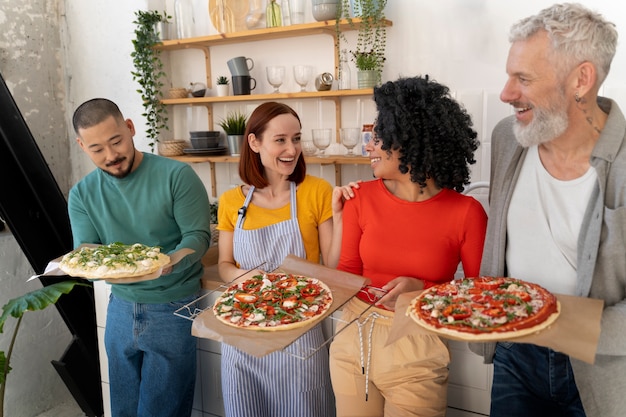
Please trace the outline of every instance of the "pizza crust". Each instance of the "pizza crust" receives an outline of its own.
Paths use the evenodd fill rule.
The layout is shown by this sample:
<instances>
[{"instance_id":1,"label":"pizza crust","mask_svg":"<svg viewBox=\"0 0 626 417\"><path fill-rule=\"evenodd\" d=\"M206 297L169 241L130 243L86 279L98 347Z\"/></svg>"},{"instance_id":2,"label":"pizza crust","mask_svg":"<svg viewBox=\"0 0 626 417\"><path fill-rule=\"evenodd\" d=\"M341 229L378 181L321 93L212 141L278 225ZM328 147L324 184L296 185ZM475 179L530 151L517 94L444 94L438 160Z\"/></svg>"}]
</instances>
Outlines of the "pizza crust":
<instances>
[{"instance_id":1,"label":"pizza crust","mask_svg":"<svg viewBox=\"0 0 626 417\"><path fill-rule=\"evenodd\" d=\"M478 277L461 279L433 286L421 293L410 302L406 315L422 327L439 335L460 340L472 342L503 341L536 333L550 326L560 315L560 305L553 294L536 284L509 277Z\"/></svg>"},{"instance_id":2,"label":"pizza crust","mask_svg":"<svg viewBox=\"0 0 626 417\"><path fill-rule=\"evenodd\" d=\"M126 278L135 278L153 275L166 265L170 263L170 258L168 255L161 253L159 248L140 245L151 251L151 255L149 259L145 259L138 261L133 264L125 263L114 263L110 265L100 265L99 262L94 260L93 264L84 264L75 260L79 254L83 259L89 259L98 250L105 249L113 245L123 246L130 248L138 244L132 245L128 245L110 244L112 245L86 246L77 249L63 256L59 264L59 269L71 276L89 279L116 280L122 281Z\"/></svg>"},{"instance_id":3,"label":"pizza crust","mask_svg":"<svg viewBox=\"0 0 626 417\"><path fill-rule=\"evenodd\" d=\"M437 327L423 321L414 312L417 299L413 299L410 304L407 311L407 315L420 326L439 335L451 337L457 340L472 342L504 341L537 333L547 328L556 321L559 316L561 309L560 303L556 301L557 311L551 314L545 321L534 326L523 329L513 331L499 332L474 333L462 332L449 327Z\"/></svg>"},{"instance_id":4,"label":"pizza crust","mask_svg":"<svg viewBox=\"0 0 626 417\"><path fill-rule=\"evenodd\" d=\"M243 325L230 321L229 317L223 317L218 313L220 305L231 298L229 294L233 286L224 291L221 296L217 298L212 308L214 315L218 321L228 326L249 331L266 332L271 332L284 331L296 329L316 323L324 319L329 311L333 301L331 290L327 285L318 279L308 277L298 276L306 279L311 283L311 279L327 293L323 303L318 304L322 311L313 316L297 322L281 324L260 326L251 324Z\"/></svg>"}]
</instances>

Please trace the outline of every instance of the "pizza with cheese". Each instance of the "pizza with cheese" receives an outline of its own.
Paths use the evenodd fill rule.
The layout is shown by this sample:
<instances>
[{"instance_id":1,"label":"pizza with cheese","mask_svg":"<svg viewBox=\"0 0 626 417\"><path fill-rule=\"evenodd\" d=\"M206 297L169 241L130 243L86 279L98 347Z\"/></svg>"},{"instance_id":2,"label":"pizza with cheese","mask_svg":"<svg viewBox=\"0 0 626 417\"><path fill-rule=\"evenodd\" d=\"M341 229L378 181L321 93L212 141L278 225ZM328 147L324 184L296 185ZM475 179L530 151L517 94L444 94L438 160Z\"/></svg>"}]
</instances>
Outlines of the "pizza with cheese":
<instances>
[{"instance_id":1,"label":"pizza with cheese","mask_svg":"<svg viewBox=\"0 0 626 417\"><path fill-rule=\"evenodd\" d=\"M509 277L476 277L456 280L431 287L425 290L412 300L406 313L420 326L445 336L450 336L469 341L488 341L505 340L538 332L548 327L557 319L560 309L557 299L554 295L539 285Z\"/></svg>"},{"instance_id":2,"label":"pizza with cheese","mask_svg":"<svg viewBox=\"0 0 626 417\"><path fill-rule=\"evenodd\" d=\"M153 247L137 243L128 245L117 242L112 244L95 246L83 246L63 256L58 267L70 276L81 277L91 279L112 279L110 280L143 276L153 274L170 262L169 256L161 253L159 247Z\"/></svg>"},{"instance_id":3,"label":"pizza with cheese","mask_svg":"<svg viewBox=\"0 0 626 417\"><path fill-rule=\"evenodd\" d=\"M304 326L322 319L331 306L333 299L330 288L318 279L295 274L281 273L267 273L262 275L256 275L241 282L232 284L215 302L213 306L213 313L219 321L227 325L249 330L266 331L275 331L288 330Z\"/></svg>"}]
</instances>

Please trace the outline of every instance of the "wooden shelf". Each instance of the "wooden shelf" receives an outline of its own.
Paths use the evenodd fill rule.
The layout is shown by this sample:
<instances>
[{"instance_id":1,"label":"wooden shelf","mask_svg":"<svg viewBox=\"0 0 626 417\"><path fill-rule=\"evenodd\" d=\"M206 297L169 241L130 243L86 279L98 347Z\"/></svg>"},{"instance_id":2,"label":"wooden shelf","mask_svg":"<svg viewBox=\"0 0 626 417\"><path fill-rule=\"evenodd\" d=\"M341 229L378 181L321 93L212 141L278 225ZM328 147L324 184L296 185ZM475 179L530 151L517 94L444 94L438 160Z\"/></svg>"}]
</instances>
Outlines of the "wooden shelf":
<instances>
[{"instance_id":1,"label":"wooden shelf","mask_svg":"<svg viewBox=\"0 0 626 417\"><path fill-rule=\"evenodd\" d=\"M319 34L330 35L334 41L335 71L336 78L338 70L338 42L337 23L340 32L358 30L362 22L362 18L355 18L350 21L343 19L338 22L333 20L259 29L182 39L172 40L165 40L153 47L162 51L172 51L190 49L199 49L204 52L206 71L206 82L207 88L211 88L213 79L210 63L210 49L215 46L239 44L245 42L251 42L300 37ZM213 129L213 105L227 103L292 99L297 100L315 99L322 100L332 100L335 104L335 112L336 130L338 139L341 120L341 99L346 97L373 96L373 88L366 89L342 90L258 94L218 97L214 96L197 98L165 99L161 101L167 105L174 105L203 106L207 108L209 129ZM313 156L304 157L307 164L333 165L335 169L335 180L337 185L341 185L341 165L355 164L360 165L370 164L369 158L360 156L350 157L343 155L329 155L325 157ZM239 156L215 156L185 155L171 158L188 163L210 163L212 196L216 197L216 185L215 163L239 163ZM392 21L384 20L385 26L392 27Z\"/></svg>"},{"instance_id":2,"label":"wooden shelf","mask_svg":"<svg viewBox=\"0 0 626 417\"><path fill-rule=\"evenodd\" d=\"M196 97L177 99L165 99L161 101L168 105L204 105L216 103L240 102L272 100L289 99L338 99L344 97L366 96L374 94L372 88L365 89L345 90L313 91L307 92L272 93L268 94L235 95L220 97L214 96L195 98Z\"/></svg>"},{"instance_id":3,"label":"wooden shelf","mask_svg":"<svg viewBox=\"0 0 626 417\"><path fill-rule=\"evenodd\" d=\"M254 41L258 41L276 39L280 39L318 34L326 34L336 37L336 20L330 20L328 21L316 22L269 28L258 29L190 38L171 40L165 40L161 43L156 45L154 49L167 50L178 50L190 48L205 48L215 46ZM353 18L351 23L344 19L339 22L340 31L357 30L360 26L362 19L358 18ZM385 19L385 26L392 26L392 22Z\"/></svg>"},{"instance_id":4,"label":"wooden shelf","mask_svg":"<svg viewBox=\"0 0 626 417\"><path fill-rule=\"evenodd\" d=\"M335 173L335 185L342 185L341 174L341 166L353 164L360 165L369 165L371 160L367 157L359 156L350 157L345 155L328 155L324 157L316 156L305 156L305 162L309 164L334 165ZM217 197L217 188L215 168L215 163L239 163L239 157L227 155L221 156L182 155L184 156L174 156L169 158L183 162L190 163L203 163L207 162L210 164L211 192L212 197Z\"/></svg>"},{"instance_id":5,"label":"wooden shelf","mask_svg":"<svg viewBox=\"0 0 626 417\"><path fill-rule=\"evenodd\" d=\"M315 164L328 165L335 164L339 165L346 164L370 165L370 161L369 157L359 156L350 157L345 155L330 155L323 157L317 156L305 156L305 162L308 164ZM193 163L209 162L216 163L239 163L239 156L232 156L228 155L216 156L187 155L169 157L170 159L174 159L182 162Z\"/></svg>"}]
</instances>

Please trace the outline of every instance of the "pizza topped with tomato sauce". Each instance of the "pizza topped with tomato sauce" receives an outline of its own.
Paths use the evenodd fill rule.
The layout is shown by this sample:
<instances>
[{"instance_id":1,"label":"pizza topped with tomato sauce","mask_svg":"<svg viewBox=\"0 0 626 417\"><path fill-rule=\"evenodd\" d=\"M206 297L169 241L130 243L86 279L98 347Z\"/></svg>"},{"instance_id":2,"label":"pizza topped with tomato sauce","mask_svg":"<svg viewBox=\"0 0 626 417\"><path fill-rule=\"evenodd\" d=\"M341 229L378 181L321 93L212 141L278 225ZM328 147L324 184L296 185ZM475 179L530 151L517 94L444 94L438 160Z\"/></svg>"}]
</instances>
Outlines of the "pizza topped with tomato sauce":
<instances>
[{"instance_id":1,"label":"pizza topped with tomato sauce","mask_svg":"<svg viewBox=\"0 0 626 417\"><path fill-rule=\"evenodd\" d=\"M559 313L559 306L555 296L539 285L508 277L476 277L456 280L431 287L412 300L406 314L420 325L441 335L454 336L463 340L477 341L504 340L537 332L547 327L555 321Z\"/></svg>"},{"instance_id":2,"label":"pizza topped with tomato sauce","mask_svg":"<svg viewBox=\"0 0 626 417\"><path fill-rule=\"evenodd\" d=\"M267 273L262 275L257 275L244 281L232 285L214 302L213 311L217 319L223 323L232 326L252 330L275 331L292 329L306 325L316 320L320 320L329 309L333 300L330 288L318 279L304 276L284 273Z\"/></svg>"}]
</instances>

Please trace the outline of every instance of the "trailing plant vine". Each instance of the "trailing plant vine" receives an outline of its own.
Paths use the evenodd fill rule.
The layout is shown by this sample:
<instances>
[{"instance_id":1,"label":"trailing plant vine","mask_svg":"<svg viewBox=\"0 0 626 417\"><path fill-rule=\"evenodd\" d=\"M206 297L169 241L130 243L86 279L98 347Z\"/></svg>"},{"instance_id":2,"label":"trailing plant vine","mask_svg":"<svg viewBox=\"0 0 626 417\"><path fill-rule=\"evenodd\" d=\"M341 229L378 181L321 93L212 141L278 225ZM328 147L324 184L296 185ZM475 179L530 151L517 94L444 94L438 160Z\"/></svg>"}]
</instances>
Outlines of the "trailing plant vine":
<instances>
[{"instance_id":1,"label":"trailing plant vine","mask_svg":"<svg viewBox=\"0 0 626 417\"><path fill-rule=\"evenodd\" d=\"M166 76L160 56L161 51L153 48L160 40L156 27L159 22L168 22L171 17L164 12L137 10L135 14L136 18L133 22L136 26L135 37L132 41L134 50L131 54L135 70L131 72L133 79L139 83L140 87L137 91L141 96L145 112L141 114L146 118L147 129L146 134L150 141L149 145L153 151L159 139L159 134L163 129L168 130L167 107L160 101L163 97L162 89L164 85L162 80Z\"/></svg>"},{"instance_id":2,"label":"trailing plant vine","mask_svg":"<svg viewBox=\"0 0 626 417\"><path fill-rule=\"evenodd\" d=\"M382 73L385 61L386 39L386 28L384 10L388 0L341 0L338 9L336 24L336 41L338 44L336 49L339 54L341 40L346 41L345 35L341 32L339 24L341 19L346 19L353 29L355 24L351 16L352 6L355 8L357 13L361 19L357 34L357 40L355 48L350 50L350 54L355 65L358 70L374 70L377 74L379 84L382 79Z\"/></svg>"}]
</instances>

